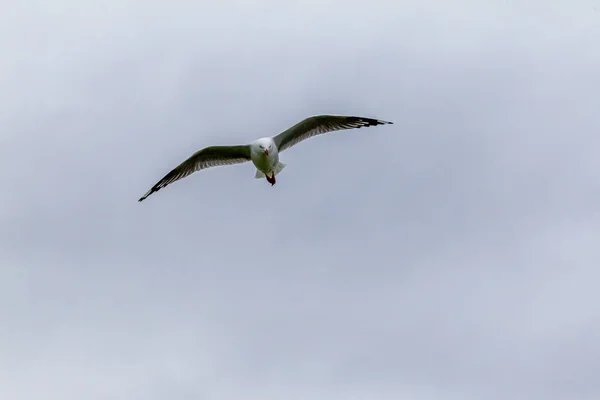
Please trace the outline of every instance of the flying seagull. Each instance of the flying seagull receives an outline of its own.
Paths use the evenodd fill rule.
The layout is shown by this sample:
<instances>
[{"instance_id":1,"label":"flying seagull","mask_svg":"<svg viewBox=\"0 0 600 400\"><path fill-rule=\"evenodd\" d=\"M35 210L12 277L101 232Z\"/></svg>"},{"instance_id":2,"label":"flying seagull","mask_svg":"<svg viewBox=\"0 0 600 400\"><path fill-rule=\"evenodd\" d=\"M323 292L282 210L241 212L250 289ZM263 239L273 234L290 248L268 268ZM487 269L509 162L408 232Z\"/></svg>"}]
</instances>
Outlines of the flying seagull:
<instances>
[{"instance_id":1,"label":"flying seagull","mask_svg":"<svg viewBox=\"0 0 600 400\"><path fill-rule=\"evenodd\" d=\"M222 146L209 146L198 151L167 174L137 201L142 201L152 194L172 183L200 170L216 166L236 164L252 161L256 169L255 179L260 179L264 177L273 186L276 182L276 175L280 173L286 165L279 161L279 153L308 138L328 132L388 124L393 124L391 122L369 118L350 116L320 115L307 118L281 133L273 137L264 137L246 145Z\"/></svg>"}]
</instances>

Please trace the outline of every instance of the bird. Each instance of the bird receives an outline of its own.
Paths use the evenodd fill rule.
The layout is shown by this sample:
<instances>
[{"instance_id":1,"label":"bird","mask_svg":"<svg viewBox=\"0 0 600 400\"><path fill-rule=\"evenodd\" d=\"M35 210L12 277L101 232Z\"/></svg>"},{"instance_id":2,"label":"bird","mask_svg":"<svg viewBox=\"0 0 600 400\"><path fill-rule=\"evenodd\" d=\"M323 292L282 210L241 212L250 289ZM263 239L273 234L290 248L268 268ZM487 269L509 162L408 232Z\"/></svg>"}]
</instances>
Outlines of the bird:
<instances>
[{"instance_id":1,"label":"bird","mask_svg":"<svg viewBox=\"0 0 600 400\"><path fill-rule=\"evenodd\" d=\"M293 146L306 139L329 132L388 124L394 123L372 118L338 115L317 115L308 117L275 136L260 138L249 144L224 146L220 145L206 147L196 152L168 173L145 193L138 201L141 202L152 194L181 179L190 175L195 172L212 167L245 163L251 160L256 168L255 179L265 178L272 186L276 184L276 177L287 165L279 160L279 153Z\"/></svg>"}]
</instances>

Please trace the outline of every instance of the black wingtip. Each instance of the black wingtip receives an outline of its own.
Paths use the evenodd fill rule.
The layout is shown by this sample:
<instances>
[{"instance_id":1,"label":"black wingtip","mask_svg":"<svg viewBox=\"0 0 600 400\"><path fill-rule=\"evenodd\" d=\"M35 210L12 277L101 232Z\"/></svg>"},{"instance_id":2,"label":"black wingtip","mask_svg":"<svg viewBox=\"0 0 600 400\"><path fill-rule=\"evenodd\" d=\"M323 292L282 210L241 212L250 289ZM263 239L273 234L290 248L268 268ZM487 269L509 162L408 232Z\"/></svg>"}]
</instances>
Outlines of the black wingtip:
<instances>
[{"instance_id":1,"label":"black wingtip","mask_svg":"<svg viewBox=\"0 0 600 400\"><path fill-rule=\"evenodd\" d=\"M353 117L353 119L357 122L365 124L361 126L368 127L370 127L387 124L393 124L393 122L389 121L382 120L374 118L357 117Z\"/></svg>"},{"instance_id":2,"label":"black wingtip","mask_svg":"<svg viewBox=\"0 0 600 400\"><path fill-rule=\"evenodd\" d=\"M153 193L157 191L157 190L153 188L144 195L137 201L140 202L141 202L151 195Z\"/></svg>"}]
</instances>

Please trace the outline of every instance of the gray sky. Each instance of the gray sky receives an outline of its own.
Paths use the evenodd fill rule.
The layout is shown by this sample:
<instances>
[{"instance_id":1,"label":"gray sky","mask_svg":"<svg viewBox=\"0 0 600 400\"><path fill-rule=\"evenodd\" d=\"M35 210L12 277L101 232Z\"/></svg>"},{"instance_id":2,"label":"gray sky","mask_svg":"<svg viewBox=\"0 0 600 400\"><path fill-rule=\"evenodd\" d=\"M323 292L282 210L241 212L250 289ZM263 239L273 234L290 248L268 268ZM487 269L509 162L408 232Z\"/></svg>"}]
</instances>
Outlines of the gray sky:
<instances>
[{"instance_id":1,"label":"gray sky","mask_svg":"<svg viewBox=\"0 0 600 400\"><path fill-rule=\"evenodd\" d=\"M0 398L16 400L143 399L462 399L600 399L600 271L600 116L600 5L592 1L378 1L198 2L106 1L95 5L72 1L43 2L7 0L0 14L0 180ZM136 199L174 166L204 145L237 144L276 134L309 115L324 113L358 115L394 121L394 125L335 133L306 141L280 155L287 165L274 187L255 177L251 164L209 169L176 183L139 204Z\"/></svg>"}]
</instances>

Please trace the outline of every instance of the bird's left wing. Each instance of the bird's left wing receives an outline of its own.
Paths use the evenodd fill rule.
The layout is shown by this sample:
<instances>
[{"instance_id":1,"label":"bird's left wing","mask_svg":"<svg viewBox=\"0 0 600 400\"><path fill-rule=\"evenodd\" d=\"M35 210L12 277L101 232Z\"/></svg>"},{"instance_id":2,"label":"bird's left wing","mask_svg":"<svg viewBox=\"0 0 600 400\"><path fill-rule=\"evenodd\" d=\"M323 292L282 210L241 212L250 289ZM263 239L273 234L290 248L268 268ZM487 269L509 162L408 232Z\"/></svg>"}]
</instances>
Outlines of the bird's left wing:
<instances>
[{"instance_id":1,"label":"bird's left wing","mask_svg":"<svg viewBox=\"0 0 600 400\"><path fill-rule=\"evenodd\" d=\"M246 162L251 160L250 145L239 145L237 146L210 146L200 150L172 170L158 182L143 196L138 201L142 201L152 194L172 183L200 170L216 166L236 164Z\"/></svg>"},{"instance_id":2,"label":"bird's left wing","mask_svg":"<svg viewBox=\"0 0 600 400\"><path fill-rule=\"evenodd\" d=\"M273 139L280 152L302 141L311 137L329 132L348 129L367 127L385 124L393 124L391 122L370 118L351 116L325 115L319 115L306 118L285 131L273 137Z\"/></svg>"}]
</instances>

